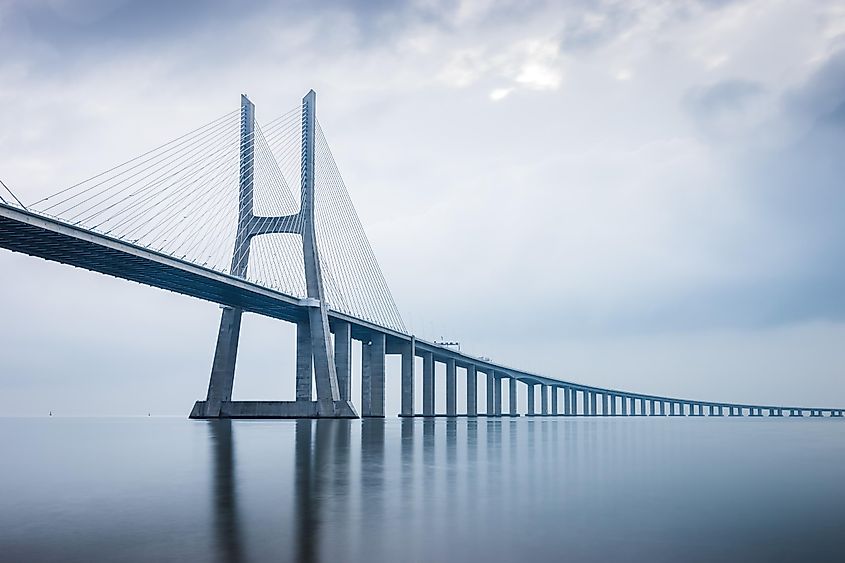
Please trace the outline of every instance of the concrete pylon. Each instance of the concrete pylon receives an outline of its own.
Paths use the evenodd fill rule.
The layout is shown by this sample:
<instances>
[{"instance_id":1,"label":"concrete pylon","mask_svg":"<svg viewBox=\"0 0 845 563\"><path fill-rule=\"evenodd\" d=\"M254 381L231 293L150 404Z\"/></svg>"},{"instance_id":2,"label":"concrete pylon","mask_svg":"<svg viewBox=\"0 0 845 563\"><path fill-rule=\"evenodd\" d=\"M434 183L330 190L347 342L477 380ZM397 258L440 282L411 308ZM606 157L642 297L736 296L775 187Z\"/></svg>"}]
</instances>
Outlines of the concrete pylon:
<instances>
[{"instance_id":1,"label":"concrete pylon","mask_svg":"<svg viewBox=\"0 0 845 563\"><path fill-rule=\"evenodd\" d=\"M348 356L340 358L343 381L339 384L321 272L315 225L315 129L316 93L312 90L303 98L302 115L301 205L297 214L256 221L253 211L255 106L244 94L241 98L241 114L238 224L230 274L243 279L247 273L251 241L255 236L282 233L299 234L302 239L307 298L301 301L309 313L297 323L297 350L296 401L236 402L231 401L242 310L224 306L206 401L197 401L190 418L242 417L292 418L307 417L334 417L357 418L357 414L349 398L347 373ZM312 368L317 401L312 401ZM348 342L347 330L342 330L340 337ZM341 343L339 352L349 352Z\"/></svg>"}]
</instances>

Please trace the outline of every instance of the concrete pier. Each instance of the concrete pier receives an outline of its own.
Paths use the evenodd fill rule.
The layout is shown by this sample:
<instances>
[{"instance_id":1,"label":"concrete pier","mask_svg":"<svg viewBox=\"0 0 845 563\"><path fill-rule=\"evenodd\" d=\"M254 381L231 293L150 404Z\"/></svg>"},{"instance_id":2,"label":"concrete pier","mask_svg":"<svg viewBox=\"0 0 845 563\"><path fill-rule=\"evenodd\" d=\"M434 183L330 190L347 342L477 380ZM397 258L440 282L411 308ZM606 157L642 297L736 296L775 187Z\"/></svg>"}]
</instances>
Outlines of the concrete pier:
<instances>
[{"instance_id":1,"label":"concrete pier","mask_svg":"<svg viewBox=\"0 0 845 563\"><path fill-rule=\"evenodd\" d=\"M370 336L370 341L362 343L362 382L361 389L362 395L361 399L362 417L384 417L385 413L385 360L386 346L385 335L381 333L375 333Z\"/></svg>"},{"instance_id":2,"label":"concrete pier","mask_svg":"<svg viewBox=\"0 0 845 563\"><path fill-rule=\"evenodd\" d=\"M489 416L496 416L495 397L495 373L492 369L487 372L487 386L486 390L487 398L487 403L486 414Z\"/></svg>"},{"instance_id":3,"label":"concrete pier","mask_svg":"<svg viewBox=\"0 0 845 563\"><path fill-rule=\"evenodd\" d=\"M414 392L415 382L415 339L412 338L410 342L402 348L401 353L401 416L413 416L415 407L415 396Z\"/></svg>"},{"instance_id":4,"label":"concrete pier","mask_svg":"<svg viewBox=\"0 0 845 563\"><path fill-rule=\"evenodd\" d=\"M352 376L351 363L351 327L350 323L343 321L335 321L333 325L334 329L334 358L338 384L338 389L341 400L351 400L351 380Z\"/></svg>"},{"instance_id":5,"label":"concrete pier","mask_svg":"<svg viewBox=\"0 0 845 563\"><path fill-rule=\"evenodd\" d=\"M493 377L493 381L494 385L493 390L493 399L494 403L493 414L496 416L502 416L502 378L500 377L494 372Z\"/></svg>"},{"instance_id":6,"label":"concrete pier","mask_svg":"<svg viewBox=\"0 0 845 563\"><path fill-rule=\"evenodd\" d=\"M511 376L509 379L509 412L510 416L514 417L519 416L518 412L517 389L517 379Z\"/></svg>"},{"instance_id":7,"label":"concrete pier","mask_svg":"<svg viewBox=\"0 0 845 563\"><path fill-rule=\"evenodd\" d=\"M467 386L466 384L467 394L467 416L473 417L478 415L477 407L477 370L475 365L471 364L466 367Z\"/></svg>"},{"instance_id":8,"label":"concrete pier","mask_svg":"<svg viewBox=\"0 0 845 563\"><path fill-rule=\"evenodd\" d=\"M526 382L527 394L527 416L533 416L536 414L535 409L535 393L534 384Z\"/></svg>"},{"instance_id":9,"label":"concrete pier","mask_svg":"<svg viewBox=\"0 0 845 563\"><path fill-rule=\"evenodd\" d=\"M554 386L550 386L550 394L551 392L550 401L550 415L554 416L558 415L558 388Z\"/></svg>"},{"instance_id":10,"label":"concrete pier","mask_svg":"<svg viewBox=\"0 0 845 563\"><path fill-rule=\"evenodd\" d=\"M296 322L296 392L295 396L297 401L311 401L313 397L313 357L311 343L311 334L309 321L306 319Z\"/></svg>"},{"instance_id":11,"label":"concrete pier","mask_svg":"<svg viewBox=\"0 0 845 563\"><path fill-rule=\"evenodd\" d=\"M446 361L446 412L447 416L457 416L457 380L455 359L449 357Z\"/></svg>"},{"instance_id":12,"label":"concrete pier","mask_svg":"<svg viewBox=\"0 0 845 563\"><path fill-rule=\"evenodd\" d=\"M435 389L434 366L434 360L432 352L425 352L422 354L423 360L423 415L431 417L435 415Z\"/></svg>"},{"instance_id":13,"label":"concrete pier","mask_svg":"<svg viewBox=\"0 0 845 563\"><path fill-rule=\"evenodd\" d=\"M541 415L545 416L549 415L549 386L544 384L540 384L541 400Z\"/></svg>"}]
</instances>

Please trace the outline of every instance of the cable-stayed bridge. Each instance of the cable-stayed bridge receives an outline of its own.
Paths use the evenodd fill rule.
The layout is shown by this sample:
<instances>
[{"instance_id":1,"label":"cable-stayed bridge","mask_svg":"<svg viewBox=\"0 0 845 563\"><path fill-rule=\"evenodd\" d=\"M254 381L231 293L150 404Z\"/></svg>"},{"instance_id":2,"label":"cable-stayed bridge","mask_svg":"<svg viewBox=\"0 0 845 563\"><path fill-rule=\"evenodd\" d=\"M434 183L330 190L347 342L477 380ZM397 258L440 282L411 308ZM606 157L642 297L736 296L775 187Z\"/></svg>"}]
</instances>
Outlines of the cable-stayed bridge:
<instances>
[{"instance_id":1,"label":"cable-stayed bridge","mask_svg":"<svg viewBox=\"0 0 845 563\"><path fill-rule=\"evenodd\" d=\"M0 247L219 303L223 308L206 400L195 403L192 418L245 418L358 417L351 400L352 340L361 341L361 416L384 417L386 354L401 355L401 416L459 416L457 385L458 369L466 379L466 404L460 416L518 416L517 384L526 384L528 416L842 416L845 409L703 401L601 388L524 371L417 338L406 330L316 117L316 94L311 90L299 105L260 126L253 103L243 95L240 108L118 166L26 206L10 192L0 193ZM296 401L232 401L241 318L246 311L296 323ZM445 413L435 413L435 363L446 364ZM422 357L422 413L415 412L415 363ZM478 377L486 377L486 408L479 409ZM504 391L510 408L502 410Z\"/></svg>"}]
</instances>

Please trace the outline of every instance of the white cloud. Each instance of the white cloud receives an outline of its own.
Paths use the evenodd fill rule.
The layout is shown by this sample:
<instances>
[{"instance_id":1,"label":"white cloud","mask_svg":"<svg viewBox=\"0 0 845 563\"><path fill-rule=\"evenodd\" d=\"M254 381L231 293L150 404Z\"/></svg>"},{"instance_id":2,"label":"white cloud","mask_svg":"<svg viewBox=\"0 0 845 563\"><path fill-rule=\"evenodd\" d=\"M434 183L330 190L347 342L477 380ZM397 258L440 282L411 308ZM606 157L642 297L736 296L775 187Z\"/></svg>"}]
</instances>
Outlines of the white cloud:
<instances>
[{"instance_id":1,"label":"white cloud","mask_svg":"<svg viewBox=\"0 0 845 563\"><path fill-rule=\"evenodd\" d=\"M507 97L511 93L513 89L511 88L498 88L491 91L489 95L490 99L494 101L498 101L503 99Z\"/></svg>"}]
</instances>

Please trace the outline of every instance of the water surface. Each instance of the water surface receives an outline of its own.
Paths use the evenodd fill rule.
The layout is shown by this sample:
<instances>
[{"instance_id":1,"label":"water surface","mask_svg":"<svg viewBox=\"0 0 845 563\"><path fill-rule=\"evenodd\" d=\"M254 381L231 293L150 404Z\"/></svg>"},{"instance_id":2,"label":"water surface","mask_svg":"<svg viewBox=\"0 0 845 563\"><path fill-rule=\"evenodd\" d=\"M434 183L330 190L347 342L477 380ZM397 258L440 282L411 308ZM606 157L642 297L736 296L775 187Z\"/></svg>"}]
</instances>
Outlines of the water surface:
<instances>
[{"instance_id":1,"label":"water surface","mask_svg":"<svg viewBox=\"0 0 845 563\"><path fill-rule=\"evenodd\" d=\"M53 419L0 419L0 560L9 561L426 561L786 561L841 560L845 544L845 422L833 419L717 419L699 418L378 420L370 421L191 421L179 418Z\"/></svg>"}]
</instances>

